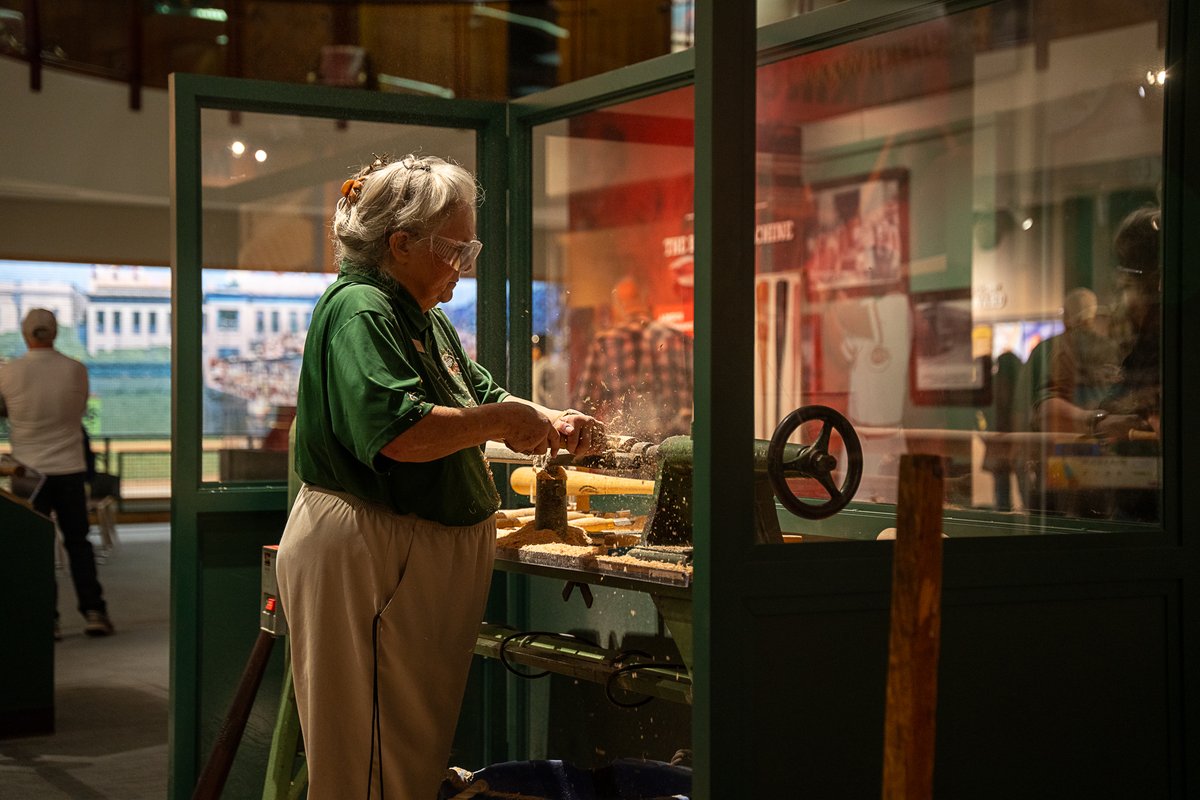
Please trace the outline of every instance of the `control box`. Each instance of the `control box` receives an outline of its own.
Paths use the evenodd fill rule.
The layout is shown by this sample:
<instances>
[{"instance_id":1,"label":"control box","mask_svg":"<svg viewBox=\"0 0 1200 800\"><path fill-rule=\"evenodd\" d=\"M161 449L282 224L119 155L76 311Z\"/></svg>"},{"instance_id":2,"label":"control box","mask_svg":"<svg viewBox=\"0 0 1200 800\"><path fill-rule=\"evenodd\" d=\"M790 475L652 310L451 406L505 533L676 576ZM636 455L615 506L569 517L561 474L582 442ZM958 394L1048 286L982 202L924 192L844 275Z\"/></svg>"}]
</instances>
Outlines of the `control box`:
<instances>
[{"instance_id":1,"label":"control box","mask_svg":"<svg viewBox=\"0 0 1200 800\"><path fill-rule=\"evenodd\" d=\"M262 548L260 615L260 629L277 637L287 635L287 623L279 596L275 568L278 552L278 545L269 545Z\"/></svg>"}]
</instances>

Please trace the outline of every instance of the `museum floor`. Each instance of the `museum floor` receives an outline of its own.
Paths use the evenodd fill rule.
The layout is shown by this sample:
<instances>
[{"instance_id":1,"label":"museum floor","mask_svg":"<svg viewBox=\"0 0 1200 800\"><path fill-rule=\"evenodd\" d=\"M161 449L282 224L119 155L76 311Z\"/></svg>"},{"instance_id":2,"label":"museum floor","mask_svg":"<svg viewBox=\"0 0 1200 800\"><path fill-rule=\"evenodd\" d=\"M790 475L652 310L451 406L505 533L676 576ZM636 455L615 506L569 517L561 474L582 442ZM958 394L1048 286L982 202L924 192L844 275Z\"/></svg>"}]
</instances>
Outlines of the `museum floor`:
<instances>
[{"instance_id":1,"label":"museum floor","mask_svg":"<svg viewBox=\"0 0 1200 800\"><path fill-rule=\"evenodd\" d=\"M10 800L163 800L167 795L169 658L169 525L162 523L118 525L118 548L98 569L116 632L113 637L93 639L83 635L83 620L74 609L75 596L68 576L60 571L58 578L63 638L56 646L56 734L19 739L0 739L0 797Z\"/></svg>"}]
</instances>

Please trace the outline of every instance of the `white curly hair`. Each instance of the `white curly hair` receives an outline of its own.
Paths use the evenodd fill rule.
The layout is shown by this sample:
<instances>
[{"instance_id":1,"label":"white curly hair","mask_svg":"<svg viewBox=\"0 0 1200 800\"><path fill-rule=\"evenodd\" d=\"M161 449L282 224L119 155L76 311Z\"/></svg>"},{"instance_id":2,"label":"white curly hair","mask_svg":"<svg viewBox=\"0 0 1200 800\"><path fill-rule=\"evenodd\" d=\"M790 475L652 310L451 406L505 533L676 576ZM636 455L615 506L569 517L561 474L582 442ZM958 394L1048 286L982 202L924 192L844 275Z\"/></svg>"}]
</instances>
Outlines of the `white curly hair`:
<instances>
[{"instance_id":1,"label":"white curly hair","mask_svg":"<svg viewBox=\"0 0 1200 800\"><path fill-rule=\"evenodd\" d=\"M475 209L481 194L475 177L462 166L435 156L409 155L393 161L381 156L358 171L345 185L332 219L332 235L335 259L361 269L379 269L388 248L388 239L392 233L403 230L418 239L435 232L451 216L461 208Z\"/></svg>"}]
</instances>

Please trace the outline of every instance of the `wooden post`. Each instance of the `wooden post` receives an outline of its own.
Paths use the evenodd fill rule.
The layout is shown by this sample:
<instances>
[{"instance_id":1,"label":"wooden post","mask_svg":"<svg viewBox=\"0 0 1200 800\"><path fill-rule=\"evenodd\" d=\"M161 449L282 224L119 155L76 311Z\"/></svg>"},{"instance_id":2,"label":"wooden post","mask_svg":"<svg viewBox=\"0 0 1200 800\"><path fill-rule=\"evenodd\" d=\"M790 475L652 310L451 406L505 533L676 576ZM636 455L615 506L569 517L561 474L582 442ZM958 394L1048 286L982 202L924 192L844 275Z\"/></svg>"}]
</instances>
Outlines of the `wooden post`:
<instances>
[{"instance_id":1,"label":"wooden post","mask_svg":"<svg viewBox=\"0 0 1200 800\"><path fill-rule=\"evenodd\" d=\"M896 541L894 555L886 703L882 798L886 800L931 800L933 793L942 573L942 539L943 474L941 457L930 455L903 455L900 462Z\"/></svg>"},{"instance_id":2,"label":"wooden post","mask_svg":"<svg viewBox=\"0 0 1200 800\"><path fill-rule=\"evenodd\" d=\"M260 630L233 699L228 713L218 733L211 753L198 779L192 795L192 800L216 800L220 798L242 738L251 711L268 664L275 637L264 630Z\"/></svg>"}]
</instances>

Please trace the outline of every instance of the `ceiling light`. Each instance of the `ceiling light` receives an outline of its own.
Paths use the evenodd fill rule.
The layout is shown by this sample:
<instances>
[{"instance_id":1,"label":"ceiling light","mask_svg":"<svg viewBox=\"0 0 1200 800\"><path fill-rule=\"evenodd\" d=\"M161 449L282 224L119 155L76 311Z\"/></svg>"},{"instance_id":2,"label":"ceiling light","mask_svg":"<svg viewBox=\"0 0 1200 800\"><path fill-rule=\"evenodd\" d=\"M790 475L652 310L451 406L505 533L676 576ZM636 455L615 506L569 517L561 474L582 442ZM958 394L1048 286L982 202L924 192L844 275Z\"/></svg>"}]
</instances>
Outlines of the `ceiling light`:
<instances>
[{"instance_id":1,"label":"ceiling light","mask_svg":"<svg viewBox=\"0 0 1200 800\"><path fill-rule=\"evenodd\" d=\"M228 21L228 15L226 11L220 8L210 7L193 7L188 4L180 4L176 2L157 2L152 7L153 13L172 16L182 16L209 21L223 23Z\"/></svg>"},{"instance_id":2,"label":"ceiling light","mask_svg":"<svg viewBox=\"0 0 1200 800\"><path fill-rule=\"evenodd\" d=\"M231 145L230 148L235 157L239 157L244 154L246 148L243 142L235 140Z\"/></svg>"},{"instance_id":3,"label":"ceiling light","mask_svg":"<svg viewBox=\"0 0 1200 800\"><path fill-rule=\"evenodd\" d=\"M254 156L255 160L259 162L265 162L268 156L265 150L260 149L255 151Z\"/></svg>"}]
</instances>

